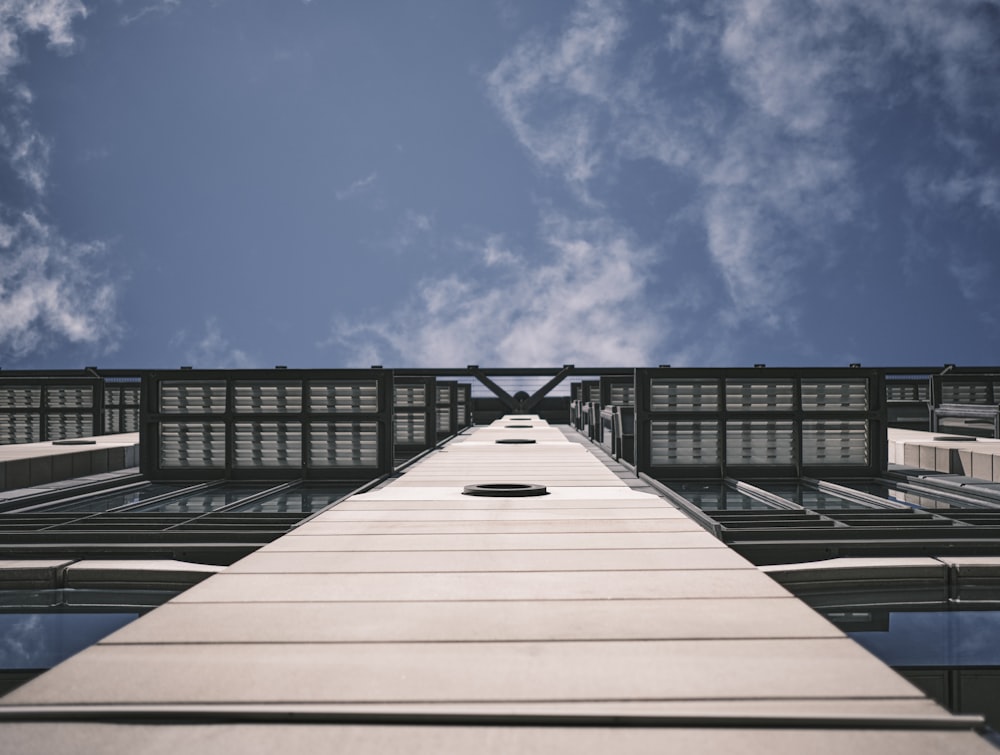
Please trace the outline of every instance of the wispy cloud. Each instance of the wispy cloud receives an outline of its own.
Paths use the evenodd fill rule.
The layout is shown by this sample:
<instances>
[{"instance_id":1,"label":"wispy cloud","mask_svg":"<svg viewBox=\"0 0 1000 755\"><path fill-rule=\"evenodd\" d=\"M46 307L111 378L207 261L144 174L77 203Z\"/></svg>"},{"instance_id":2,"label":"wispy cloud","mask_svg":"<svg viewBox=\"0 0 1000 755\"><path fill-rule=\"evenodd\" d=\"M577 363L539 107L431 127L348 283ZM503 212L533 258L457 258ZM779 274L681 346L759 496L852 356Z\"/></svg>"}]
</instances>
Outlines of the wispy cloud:
<instances>
[{"instance_id":1,"label":"wispy cloud","mask_svg":"<svg viewBox=\"0 0 1000 755\"><path fill-rule=\"evenodd\" d=\"M635 9L616 2L581 1L557 36L530 35L507 54L487 78L488 94L518 141L538 165L560 176L598 217L611 220L608 198L620 191L617 168L627 160L652 159L693 187L689 200L697 207L706 246L687 253L707 256L722 282L726 300L717 308L719 322L733 333L743 326L776 331L796 325L795 293L845 255L834 240L843 229L874 221L865 212L873 198L859 175L870 140L863 117L879 116L906 102L932 116L925 139L940 146L950 132L964 134L1000 116L995 87L1000 77L1000 3L917 0L905 3L872 3L865 0L733 0L697 3L677 0L665 4L661 17L664 33L658 40L638 33L632 22ZM959 156L950 174L935 173L929 189L946 198L992 210L1000 200L997 176L978 159Z\"/></svg>"},{"instance_id":2,"label":"wispy cloud","mask_svg":"<svg viewBox=\"0 0 1000 755\"><path fill-rule=\"evenodd\" d=\"M181 354L185 364L201 368L225 369L230 368L246 368L257 366L247 352L233 345L223 333L218 318L213 316L206 320L201 333L190 334L185 330L178 331L170 340L170 347Z\"/></svg>"},{"instance_id":3,"label":"wispy cloud","mask_svg":"<svg viewBox=\"0 0 1000 755\"><path fill-rule=\"evenodd\" d=\"M613 55L625 29L625 22L618 4L587 0L578 7L561 36L555 41L535 36L526 39L504 58L488 77L489 94L519 141L539 165L558 171L585 197L587 185L599 165L600 106L606 103Z\"/></svg>"},{"instance_id":4,"label":"wispy cloud","mask_svg":"<svg viewBox=\"0 0 1000 755\"><path fill-rule=\"evenodd\" d=\"M74 243L63 238L56 229L29 212L17 214L7 213L0 224L0 346L8 358L20 359L31 353L49 348L57 341L100 345L105 352L113 349L120 331L115 315L116 289L107 281L100 263L106 247L100 243Z\"/></svg>"},{"instance_id":5,"label":"wispy cloud","mask_svg":"<svg viewBox=\"0 0 1000 755\"><path fill-rule=\"evenodd\" d=\"M180 0L155 0L136 9L134 1L129 3L129 11L123 14L119 19L119 23L124 26L130 25L149 15L157 15L161 16L168 15L177 9L180 5ZM123 1L119 0L119 4Z\"/></svg>"},{"instance_id":6,"label":"wispy cloud","mask_svg":"<svg viewBox=\"0 0 1000 755\"><path fill-rule=\"evenodd\" d=\"M420 280L406 306L394 314L364 322L341 320L335 324L330 341L348 347L355 364L400 363L438 366L475 362L495 364L542 365L569 363L623 364L648 362L667 322L654 323L644 303L646 281L641 272L650 254L626 233L601 221L575 221L551 212L544 217L539 234L543 261L534 256L530 266L517 265L518 256L505 247L500 236L488 236L479 248L479 258L468 272Z\"/></svg>"},{"instance_id":7,"label":"wispy cloud","mask_svg":"<svg viewBox=\"0 0 1000 755\"><path fill-rule=\"evenodd\" d=\"M421 237L431 232L433 225L433 219L430 215L407 208L388 243L391 249L396 252L403 252L416 244Z\"/></svg>"},{"instance_id":8,"label":"wispy cloud","mask_svg":"<svg viewBox=\"0 0 1000 755\"><path fill-rule=\"evenodd\" d=\"M67 239L47 217L43 199L47 188L51 141L37 129L32 116L33 95L26 85L14 78L13 69L24 62L22 37L39 33L47 38L48 47L62 53L72 52L77 44L72 29L73 22L86 16L86 6L75 0L5 0L0 3L0 85L8 99L0 116L0 149L16 175L31 195L27 207L17 208L12 203L18 193L11 187L0 196L0 352L6 360L16 361L65 343L86 344L101 354L114 350L121 332L116 316L116 286L102 263L108 250L105 242L80 242Z\"/></svg>"},{"instance_id":9,"label":"wispy cloud","mask_svg":"<svg viewBox=\"0 0 1000 755\"><path fill-rule=\"evenodd\" d=\"M347 188L337 191L335 195L338 201L342 201L358 195L372 188L377 180L378 176L376 172L372 173L351 183Z\"/></svg>"},{"instance_id":10,"label":"wispy cloud","mask_svg":"<svg viewBox=\"0 0 1000 755\"><path fill-rule=\"evenodd\" d=\"M4 0L0 5L0 77L6 76L11 68L22 61L20 38L25 34L41 33L47 37L49 47L64 53L72 51L77 42L71 28L74 21L87 15L86 7L81 0Z\"/></svg>"}]
</instances>

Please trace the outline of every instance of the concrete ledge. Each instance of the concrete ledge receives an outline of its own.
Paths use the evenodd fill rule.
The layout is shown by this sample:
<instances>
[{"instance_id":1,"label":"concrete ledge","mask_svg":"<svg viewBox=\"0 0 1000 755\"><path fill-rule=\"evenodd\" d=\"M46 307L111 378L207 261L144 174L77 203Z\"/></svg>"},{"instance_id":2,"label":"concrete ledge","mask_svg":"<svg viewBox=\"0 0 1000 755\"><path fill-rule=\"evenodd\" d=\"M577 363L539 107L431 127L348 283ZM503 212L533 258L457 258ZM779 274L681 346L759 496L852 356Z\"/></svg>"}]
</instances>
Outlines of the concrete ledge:
<instances>
[{"instance_id":1,"label":"concrete ledge","mask_svg":"<svg viewBox=\"0 0 1000 755\"><path fill-rule=\"evenodd\" d=\"M223 571L226 567L168 560L85 560L74 563L66 568L65 583L66 588L109 589L146 589L182 591L212 575Z\"/></svg>"},{"instance_id":2,"label":"concrete ledge","mask_svg":"<svg viewBox=\"0 0 1000 755\"><path fill-rule=\"evenodd\" d=\"M94 445L59 445L49 442L0 446L0 491L45 485L51 482L123 469L137 466L139 459L139 433L94 436Z\"/></svg>"}]
</instances>

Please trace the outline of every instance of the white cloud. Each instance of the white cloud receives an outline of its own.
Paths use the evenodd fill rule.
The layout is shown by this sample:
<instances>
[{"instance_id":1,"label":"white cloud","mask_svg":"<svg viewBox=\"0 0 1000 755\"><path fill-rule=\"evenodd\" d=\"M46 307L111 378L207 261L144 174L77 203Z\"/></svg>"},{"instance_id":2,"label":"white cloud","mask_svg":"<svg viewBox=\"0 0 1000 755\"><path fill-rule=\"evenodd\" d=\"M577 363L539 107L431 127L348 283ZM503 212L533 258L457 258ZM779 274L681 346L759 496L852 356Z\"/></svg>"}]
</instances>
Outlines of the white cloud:
<instances>
[{"instance_id":1,"label":"white cloud","mask_svg":"<svg viewBox=\"0 0 1000 755\"><path fill-rule=\"evenodd\" d=\"M218 318L213 316L206 319L202 334L191 336L184 330L179 331L170 339L170 347L181 352L184 363L198 368L215 369L237 369L257 366L247 352L233 345L223 334Z\"/></svg>"},{"instance_id":2,"label":"white cloud","mask_svg":"<svg viewBox=\"0 0 1000 755\"><path fill-rule=\"evenodd\" d=\"M47 181L51 143L35 126L30 116L30 107L35 97L26 85L10 78L11 69L23 62L21 38L26 35L41 34L46 36L50 48L62 53L71 53L77 43L71 29L74 19L86 17L86 7L78 0L0 0L0 81L10 97L0 125L0 147L17 176L38 196L44 193Z\"/></svg>"},{"instance_id":3,"label":"white cloud","mask_svg":"<svg viewBox=\"0 0 1000 755\"><path fill-rule=\"evenodd\" d=\"M56 347L59 343L86 344L96 351L106 353L115 349L121 331L116 314L116 286L101 263L108 250L103 241L81 242L69 240L47 218L42 201L48 179L51 141L35 127L30 109L35 97L25 84L12 78L12 69L23 62L22 37L39 33L47 38L48 47L62 53L73 52L77 42L72 30L73 21L86 17L86 7L78 0L0 0L0 84L9 100L0 117L0 150L18 178L34 194L30 209L16 209L4 203L8 199L0 196L0 350L5 360L18 360Z\"/></svg>"},{"instance_id":4,"label":"white cloud","mask_svg":"<svg viewBox=\"0 0 1000 755\"><path fill-rule=\"evenodd\" d=\"M540 235L545 257L523 266L501 265L515 259L495 235L485 239L475 274L453 274L419 281L407 306L392 315L362 323L341 320L335 324L330 341L348 347L356 364L399 363L434 366L475 363L504 365L601 364L640 364L650 361L654 345L669 329L669 323L656 319L644 303L647 280L643 273L651 252L637 246L626 233L602 221L576 222L552 213L543 219Z\"/></svg>"},{"instance_id":5,"label":"white cloud","mask_svg":"<svg viewBox=\"0 0 1000 755\"><path fill-rule=\"evenodd\" d=\"M528 38L501 61L488 77L489 90L493 100L519 141L540 165L560 171L575 188L585 193L586 185L597 169L599 161L599 106L608 99L609 65L626 26L618 4L587 0L574 12L566 29L556 42L538 38ZM553 93L560 95L557 100L550 99Z\"/></svg>"},{"instance_id":6,"label":"white cloud","mask_svg":"<svg viewBox=\"0 0 1000 755\"><path fill-rule=\"evenodd\" d=\"M504 57L486 80L490 97L515 137L538 164L558 174L586 205L610 221L601 192L620 192L618 168L624 161L651 158L693 185L690 202L698 206L708 254L730 302L719 315L734 331L746 323L773 329L796 324L795 294L846 253L832 241L843 228L860 224L869 196L859 176L866 125L856 113L878 114L908 101L936 115L926 126L941 140L963 125L998 121L996 86L1000 71L995 39L1000 38L1000 3L957 0L914 0L904 3L874 3L867 0L727 0L723 2L674 0L662 12L663 33L658 41L633 28L621 3L582 0L556 37L529 36ZM981 156L961 158L958 169L924 187L955 203L969 202L994 212L1000 202L1000 182Z\"/></svg>"},{"instance_id":7,"label":"white cloud","mask_svg":"<svg viewBox=\"0 0 1000 755\"><path fill-rule=\"evenodd\" d=\"M75 39L71 27L75 19L87 16L87 9L81 0L0 0L0 77L6 76L10 69L22 60L20 37L25 34L41 33L47 36L49 47L62 52L71 52L75 45Z\"/></svg>"},{"instance_id":8,"label":"white cloud","mask_svg":"<svg viewBox=\"0 0 1000 755\"><path fill-rule=\"evenodd\" d=\"M339 202L353 197L371 188L376 181L378 176L376 172L373 172L368 175L353 182L346 188L335 193L335 197Z\"/></svg>"},{"instance_id":9,"label":"white cloud","mask_svg":"<svg viewBox=\"0 0 1000 755\"><path fill-rule=\"evenodd\" d=\"M12 214L8 212L0 226L0 346L7 357L21 358L30 353L51 348L56 340L101 345L103 351L112 351L120 331L115 314L116 292L98 265L106 249L102 243L74 243L63 238L56 229L31 213Z\"/></svg>"},{"instance_id":10,"label":"white cloud","mask_svg":"<svg viewBox=\"0 0 1000 755\"><path fill-rule=\"evenodd\" d=\"M51 144L34 126L23 109L13 107L8 110L9 117L6 125L0 124L0 146L6 151L8 161L18 177L34 192L39 195L44 194L47 182Z\"/></svg>"}]
</instances>

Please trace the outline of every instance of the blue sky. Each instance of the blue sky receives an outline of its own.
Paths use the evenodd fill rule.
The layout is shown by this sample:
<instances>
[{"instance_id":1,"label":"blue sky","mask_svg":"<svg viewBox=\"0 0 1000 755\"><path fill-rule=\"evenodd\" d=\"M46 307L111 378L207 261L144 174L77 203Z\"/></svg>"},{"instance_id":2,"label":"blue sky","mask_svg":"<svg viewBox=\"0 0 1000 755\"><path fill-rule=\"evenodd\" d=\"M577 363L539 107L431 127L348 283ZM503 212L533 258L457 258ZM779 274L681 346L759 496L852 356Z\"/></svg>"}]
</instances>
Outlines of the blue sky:
<instances>
[{"instance_id":1,"label":"blue sky","mask_svg":"<svg viewBox=\"0 0 1000 755\"><path fill-rule=\"evenodd\" d=\"M106 367L398 366L675 364L688 365L997 364L1000 360L1000 2L963 0L664 0L660 2L461 0L342 2L275 0L0 0L0 366L5 368Z\"/></svg>"}]
</instances>

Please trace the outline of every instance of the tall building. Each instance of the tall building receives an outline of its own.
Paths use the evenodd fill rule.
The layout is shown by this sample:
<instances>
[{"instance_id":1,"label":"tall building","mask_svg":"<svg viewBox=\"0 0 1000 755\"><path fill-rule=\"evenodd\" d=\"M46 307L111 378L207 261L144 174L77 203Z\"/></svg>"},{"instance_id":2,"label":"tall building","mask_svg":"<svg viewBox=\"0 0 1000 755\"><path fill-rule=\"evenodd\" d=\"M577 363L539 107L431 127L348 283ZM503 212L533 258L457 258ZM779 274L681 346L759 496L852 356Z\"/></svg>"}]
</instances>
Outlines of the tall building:
<instances>
[{"instance_id":1,"label":"tall building","mask_svg":"<svg viewBox=\"0 0 1000 755\"><path fill-rule=\"evenodd\" d=\"M0 376L0 434L14 442L0 447L0 562L8 694L0 700L0 744L5 752L301 751L311 747L357 751L615 752L991 752L985 726L997 716L1000 578L1000 445L995 427L1000 368L795 369L585 368L490 370L473 367L437 370L99 371Z\"/></svg>"}]
</instances>

